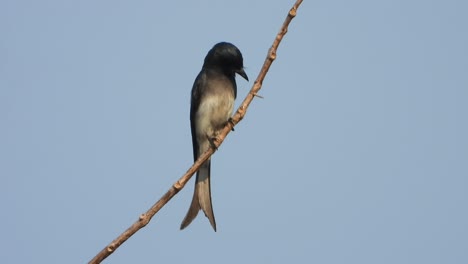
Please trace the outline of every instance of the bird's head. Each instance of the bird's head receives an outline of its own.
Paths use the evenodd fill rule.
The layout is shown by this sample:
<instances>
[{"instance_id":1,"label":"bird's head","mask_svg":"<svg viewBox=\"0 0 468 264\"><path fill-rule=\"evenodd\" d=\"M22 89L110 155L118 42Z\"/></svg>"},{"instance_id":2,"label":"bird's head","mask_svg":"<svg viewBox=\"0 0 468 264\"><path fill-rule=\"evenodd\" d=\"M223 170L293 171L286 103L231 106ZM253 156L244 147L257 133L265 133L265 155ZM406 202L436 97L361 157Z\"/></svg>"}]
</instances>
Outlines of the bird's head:
<instances>
[{"instance_id":1,"label":"bird's head","mask_svg":"<svg viewBox=\"0 0 468 264\"><path fill-rule=\"evenodd\" d=\"M248 81L248 77L244 70L243 62L243 58L241 53L239 49L234 45L230 43L225 42L221 42L217 44L210 50L205 58L203 67L210 68L220 67L226 74L231 75L238 74Z\"/></svg>"}]
</instances>

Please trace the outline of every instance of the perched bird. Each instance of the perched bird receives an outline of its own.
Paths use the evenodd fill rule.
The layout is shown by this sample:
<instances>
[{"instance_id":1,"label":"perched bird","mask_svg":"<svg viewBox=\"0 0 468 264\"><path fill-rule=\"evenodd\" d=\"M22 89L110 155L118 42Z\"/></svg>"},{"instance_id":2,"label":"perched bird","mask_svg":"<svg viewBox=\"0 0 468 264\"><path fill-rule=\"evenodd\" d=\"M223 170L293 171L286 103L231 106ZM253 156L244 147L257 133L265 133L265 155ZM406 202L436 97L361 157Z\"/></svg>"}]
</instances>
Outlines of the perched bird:
<instances>
[{"instance_id":1,"label":"perched bird","mask_svg":"<svg viewBox=\"0 0 468 264\"><path fill-rule=\"evenodd\" d=\"M191 101L190 116L194 161L213 145L213 141L220 129L224 127L231 117L237 92L237 88L235 78L236 73L248 81L248 77L243 68L243 58L241 53L237 47L230 43L222 42L215 45L206 55L202 69L196 78L193 85L191 93ZM208 159L199 169L197 173L193 197L190 207L186 215L181 224L181 230L189 225L197 215L200 209L204 212L216 232L216 224L212 206L210 184L210 167L211 159Z\"/></svg>"}]
</instances>

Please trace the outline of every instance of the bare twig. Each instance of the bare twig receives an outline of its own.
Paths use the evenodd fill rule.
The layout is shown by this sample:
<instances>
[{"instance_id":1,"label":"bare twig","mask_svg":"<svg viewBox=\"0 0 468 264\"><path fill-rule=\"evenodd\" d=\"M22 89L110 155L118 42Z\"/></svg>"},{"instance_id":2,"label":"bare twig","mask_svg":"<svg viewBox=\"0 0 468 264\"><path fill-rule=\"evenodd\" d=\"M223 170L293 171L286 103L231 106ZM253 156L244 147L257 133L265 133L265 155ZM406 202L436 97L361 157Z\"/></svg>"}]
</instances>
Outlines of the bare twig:
<instances>
[{"instance_id":1,"label":"bare twig","mask_svg":"<svg viewBox=\"0 0 468 264\"><path fill-rule=\"evenodd\" d=\"M124 232L96 255L89 263L94 264L99 263L111 254L122 244L140 229L147 225L154 215L174 196L180 191L204 162L214 153L215 149L211 148L198 158L198 159L180 179L176 182L173 185L147 212L140 215L139 219ZM269 51L262 68L250 91L232 118L226 125L220 133L214 143L217 149L220 146L226 137L231 131L235 125L243 119L250 104L255 97L260 97L257 92L262 88L262 83L272 63L276 57L276 52L279 45L284 36L287 32L288 26L292 19L296 16L296 11L303 0L297 0L289 12Z\"/></svg>"}]
</instances>

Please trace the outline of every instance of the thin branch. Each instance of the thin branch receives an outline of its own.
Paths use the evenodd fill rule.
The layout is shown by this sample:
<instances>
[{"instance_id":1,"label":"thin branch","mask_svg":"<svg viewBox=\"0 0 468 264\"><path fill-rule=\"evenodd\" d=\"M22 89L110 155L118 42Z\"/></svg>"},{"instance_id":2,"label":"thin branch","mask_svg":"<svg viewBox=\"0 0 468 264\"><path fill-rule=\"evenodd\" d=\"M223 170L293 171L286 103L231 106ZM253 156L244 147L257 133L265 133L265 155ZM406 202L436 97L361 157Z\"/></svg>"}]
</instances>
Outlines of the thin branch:
<instances>
[{"instance_id":1,"label":"thin branch","mask_svg":"<svg viewBox=\"0 0 468 264\"><path fill-rule=\"evenodd\" d=\"M214 153L215 149L210 148L198 158L198 159L180 179L176 182L173 185L147 212L140 215L139 219L124 232L96 255L89 263L92 264L100 263L128 239L139 230L148 224L154 215L173 197L185 186L192 176L207 159ZM276 58L276 52L279 45L284 36L287 32L289 23L296 15L297 10L302 1L303 0L297 0L289 12L269 51L262 68L250 91L232 118L232 122L228 122L221 132L219 134L214 143L217 149L221 145L225 138L230 133L234 126L242 120L245 115L248 108L254 97L258 97L258 91L262 88L262 83L272 63Z\"/></svg>"}]
</instances>

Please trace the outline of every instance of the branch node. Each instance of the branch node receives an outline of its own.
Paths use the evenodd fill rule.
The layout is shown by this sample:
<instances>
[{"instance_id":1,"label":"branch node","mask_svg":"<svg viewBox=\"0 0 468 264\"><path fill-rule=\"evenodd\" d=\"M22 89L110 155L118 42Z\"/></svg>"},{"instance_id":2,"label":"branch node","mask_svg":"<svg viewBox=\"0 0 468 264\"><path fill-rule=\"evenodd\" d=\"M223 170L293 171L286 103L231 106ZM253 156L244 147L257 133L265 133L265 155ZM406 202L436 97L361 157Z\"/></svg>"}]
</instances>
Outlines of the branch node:
<instances>
[{"instance_id":1,"label":"branch node","mask_svg":"<svg viewBox=\"0 0 468 264\"><path fill-rule=\"evenodd\" d=\"M276 59L276 52L273 51L271 52L270 53L269 59L273 61Z\"/></svg>"},{"instance_id":2,"label":"branch node","mask_svg":"<svg viewBox=\"0 0 468 264\"><path fill-rule=\"evenodd\" d=\"M114 243L110 244L107 248L107 252L112 253L115 249L116 247Z\"/></svg>"},{"instance_id":3,"label":"branch node","mask_svg":"<svg viewBox=\"0 0 468 264\"><path fill-rule=\"evenodd\" d=\"M173 186L177 191L181 190L183 188L184 184L181 183L179 179Z\"/></svg>"},{"instance_id":4,"label":"branch node","mask_svg":"<svg viewBox=\"0 0 468 264\"><path fill-rule=\"evenodd\" d=\"M142 220L143 222L146 217L146 214L144 213L139 216L139 221L141 222Z\"/></svg>"},{"instance_id":5,"label":"branch node","mask_svg":"<svg viewBox=\"0 0 468 264\"><path fill-rule=\"evenodd\" d=\"M294 5L293 9L292 7L289 13L289 16L293 18L296 16L297 12L296 8L295 7Z\"/></svg>"}]
</instances>

